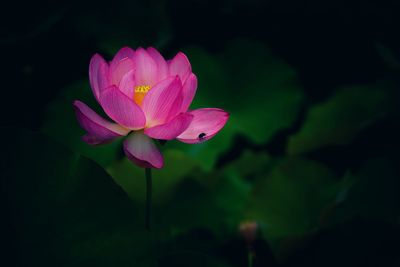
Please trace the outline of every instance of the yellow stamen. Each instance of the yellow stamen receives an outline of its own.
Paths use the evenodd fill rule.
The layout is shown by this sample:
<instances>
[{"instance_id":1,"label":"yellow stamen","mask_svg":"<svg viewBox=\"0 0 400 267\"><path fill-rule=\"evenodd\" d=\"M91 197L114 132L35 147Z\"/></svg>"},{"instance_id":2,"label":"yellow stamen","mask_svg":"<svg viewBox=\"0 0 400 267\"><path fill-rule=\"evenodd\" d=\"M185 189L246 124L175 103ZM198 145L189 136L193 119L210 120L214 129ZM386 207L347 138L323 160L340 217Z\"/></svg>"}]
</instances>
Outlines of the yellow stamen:
<instances>
[{"instance_id":1,"label":"yellow stamen","mask_svg":"<svg viewBox=\"0 0 400 267\"><path fill-rule=\"evenodd\" d=\"M138 85L140 86L135 86L134 91L134 101L140 106L142 103L145 96L150 89L151 87L148 85Z\"/></svg>"}]
</instances>

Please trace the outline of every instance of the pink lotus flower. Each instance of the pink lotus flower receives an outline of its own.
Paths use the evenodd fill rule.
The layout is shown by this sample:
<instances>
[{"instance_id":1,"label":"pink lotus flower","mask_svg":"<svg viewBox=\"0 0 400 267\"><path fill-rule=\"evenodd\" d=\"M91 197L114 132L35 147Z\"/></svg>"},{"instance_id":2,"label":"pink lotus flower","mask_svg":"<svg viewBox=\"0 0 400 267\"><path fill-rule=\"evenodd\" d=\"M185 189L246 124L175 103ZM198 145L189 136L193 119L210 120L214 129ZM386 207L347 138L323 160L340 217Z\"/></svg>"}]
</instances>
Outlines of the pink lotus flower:
<instances>
[{"instance_id":1,"label":"pink lotus flower","mask_svg":"<svg viewBox=\"0 0 400 267\"><path fill-rule=\"evenodd\" d=\"M191 66L186 56L180 52L172 60L166 61L155 48L144 49L140 48L135 51L130 48L126 47L120 50L108 64L98 53L92 57L89 68L90 83L94 96L105 112L114 122L107 121L82 102L75 99L73 104L79 124L86 130L87 134L83 136L83 140L89 144L94 145L106 143L118 137L130 135L123 141L124 151L129 159L141 167L150 168L163 168L163 157L152 139L167 140L177 139L182 142L192 144L205 141L216 135L223 127L228 120L229 114L221 109L213 108L205 108L194 110L188 110L197 89L197 79L191 70Z\"/></svg>"}]
</instances>

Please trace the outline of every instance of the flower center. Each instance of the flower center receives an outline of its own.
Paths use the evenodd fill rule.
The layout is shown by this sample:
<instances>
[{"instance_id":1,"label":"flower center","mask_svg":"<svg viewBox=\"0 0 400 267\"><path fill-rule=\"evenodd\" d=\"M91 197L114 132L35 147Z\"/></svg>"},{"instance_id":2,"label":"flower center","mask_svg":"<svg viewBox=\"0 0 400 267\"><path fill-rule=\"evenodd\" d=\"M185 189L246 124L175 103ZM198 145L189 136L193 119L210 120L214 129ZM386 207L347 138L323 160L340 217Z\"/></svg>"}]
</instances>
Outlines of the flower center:
<instances>
[{"instance_id":1,"label":"flower center","mask_svg":"<svg viewBox=\"0 0 400 267\"><path fill-rule=\"evenodd\" d=\"M142 106L141 105L146 94L147 94L151 87L148 85L138 85L140 86L135 86L134 91L134 97L133 97L135 102L140 106Z\"/></svg>"}]
</instances>

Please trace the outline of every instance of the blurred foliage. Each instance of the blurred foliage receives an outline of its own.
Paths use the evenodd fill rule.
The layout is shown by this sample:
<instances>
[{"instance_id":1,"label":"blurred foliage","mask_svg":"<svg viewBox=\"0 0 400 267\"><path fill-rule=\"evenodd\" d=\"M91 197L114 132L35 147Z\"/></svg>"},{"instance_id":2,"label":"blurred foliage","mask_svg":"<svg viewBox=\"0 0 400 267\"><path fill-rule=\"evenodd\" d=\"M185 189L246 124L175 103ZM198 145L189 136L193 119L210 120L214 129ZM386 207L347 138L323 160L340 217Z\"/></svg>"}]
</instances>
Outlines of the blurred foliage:
<instances>
[{"instance_id":1,"label":"blurred foliage","mask_svg":"<svg viewBox=\"0 0 400 267\"><path fill-rule=\"evenodd\" d=\"M197 169L198 164L186 156L183 152L176 150L169 150L164 153L165 167L161 170L153 170L154 182L153 195L155 204L160 204L170 198L177 186L193 171ZM125 189L130 198L143 204L145 201L145 192L143 189L146 185L145 179L142 179L144 174L143 169L133 164L126 158L117 162L116 162L107 169L107 170L114 179L121 187Z\"/></svg>"},{"instance_id":2,"label":"blurred foliage","mask_svg":"<svg viewBox=\"0 0 400 267\"><path fill-rule=\"evenodd\" d=\"M349 186L343 187L344 192L342 197L338 201L336 210L331 220L336 223L342 221L358 218L380 220L395 224L400 224L400 195L398 191L400 187L400 181L396 169L398 165L398 159L378 158L367 160L357 173L350 174L352 182Z\"/></svg>"},{"instance_id":3,"label":"blurred foliage","mask_svg":"<svg viewBox=\"0 0 400 267\"><path fill-rule=\"evenodd\" d=\"M191 181L187 183L174 182L168 185L180 187L170 201L164 201L161 206L155 205L154 210L155 214L152 232L144 231L143 202L139 201L131 201L123 191L101 167L90 160L67 150L61 145L41 135L15 129L9 129L2 137L12 141L4 148L9 157L2 183L7 185L7 194L3 195L3 203L9 203L7 217L13 224L15 231L9 235L18 245L17 264L23 266L51 266L56 262L62 262L64 266L85 266L95 264L99 266L130 266L134 263L144 262L146 267L153 259L157 259L158 266L174 266L180 262L186 262L194 257L199 259L198 266L226 266L220 258L206 251L183 249L171 250L174 246L179 247L179 240L170 244L170 249L166 248L167 239L194 227L218 225L231 215L239 213L222 201L241 201L235 197L242 194L238 185L222 178L217 183L213 181L205 184L201 181ZM214 240L209 246L218 246L218 241ZM188 216L189 212L196 207L198 211ZM132 180L138 180L143 177L132 176ZM191 198L187 198L188 191L192 191ZM136 186L137 192L144 189ZM155 176L155 181L162 178ZM159 188L160 194L165 192Z\"/></svg>"},{"instance_id":4,"label":"blurred foliage","mask_svg":"<svg viewBox=\"0 0 400 267\"><path fill-rule=\"evenodd\" d=\"M177 146L199 160L205 168L210 169L215 163L217 157L231 145L234 136L239 134L244 135L257 143L266 143L276 133L280 130L289 127L296 119L304 97L303 92L297 81L296 73L292 68L277 58L263 44L244 40L238 40L229 44L227 48L216 57L197 47L193 47L183 50L189 56L194 72L199 78L199 85L196 97L191 107L195 108L206 107L220 107L230 112L230 118L222 133L210 141L194 147L181 145Z\"/></svg>"},{"instance_id":5,"label":"blurred foliage","mask_svg":"<svg viewBox=\"0 0 400 267\"><path fill-rule=\"evenodd\" d=\"M182 50L188 55L200 83L192 108L207 107L220 107L230 112L231 116L227 125L215 138L202 144L191 145L170 141L160 147L165 159L165 168L154 171L152 233L146 233L142 227L145 202L145 186L144 171L122 156L121 140L108 145L91 147L79 139L83 132L76 122L71 104L74 99L80 99L105 116L94 99L87 81L76 82L63 90L47 108L41 132L59 143L27 133L20 133L22 140L39 139L20 146L30 152L24 155L31 158L28 166L13 174L14 180L23 183L28 176L24 171L45 162L54 172L46 170L44 166L30 175L41 179L30 181L30 187L45 191L22 191L15 195L23 200L37 194L41 196L39 205L33 207L17 206L25 220L35 222L26 232L20 242L31 240L41 227L56 228L41 249L46 249L52 241L66 248L54 256L74 266L88 262L106 265L115 259L119 267L133 261L139 266L185 266L190 261L202 266L223 266L236 260L224 253L232 245L225 240L240 240L242 248L246 247L238 232L239 224L245 221L256 221L259 227L259 237L270 245L262 250L266 255L272 251L283 264L319 232L358 218L380 220L395 225L399 223L399 185L392 161L371 159L358 170L348 167L346 173L339 173L326 163L306 157L310 153L327 147L348 145L370 126L397 113L393 82L378 82L374 85L351 85L338 88L326 99L308 106L307 95L301 87L295 70L278 58L264 44L246 40L238 40L229 44L223 51L211 53L196 45ZM278 155L268 147L281 134L281 139L285 143L286 153ZM83 235L79 234L95 220L102 221ZM67 212L48 219L50 213L61 208ZM31 256L24 259L36 262L33 251L27 252ZM41 157L28 156L41 148ZM300 113L305 107L307 111L304 119ZM61 195L60 203L54 200L55 195ZM99 166L79 154L98 162ZM276 263L273 258L268 261L271 266ZM73 151L68 153L62 145ZM242 143L236 144L239 135ZM101 215L93 212L102 209ZM40 225L44 221L50 225ZM11 189L18 191L20 186Z\"/></svg>"},{"instance_id":6,"label":"blurred foliage","mask_svg":"<svg viewBox=\"0 0 400 267\"><path fill-rule=\"evenodd\" d=\"M333 173L327 167L315 162L309 160L294 158L282 159L269 173L264 174L265 178L261 179L254 185L253 196L247 210L249 216L262 224L266 237L273 239L289 236L296 236L301 235L317 228L320 223L320 217L323 209L334 199L337 187Z\"/></svg>"},{"instance_id":7,"label":"blurred foliage","mask_svg":"<svg viewBox=\"0 0 400 267\"><path fill-rule=\"evenodd\" d=\"M47 106L44 122L42 126L42 132L67 146L68 148L92 159L103 166L107 166L113 162L118 158L121 143L117 141L112 143L100 146L96 146L95 149L82 141L81 137L84 135L84 131L79 125L76 119L74 111L72 107L72 102L77 99L83 101L100 114L104 114L95 99L90 89L88 81L79 81L68 87L51 103Z\"/></svg>"},{"instance_id":8,"label":"blurred foliage","mask_svg":"<svg viewBox=\"0 0 400 267\"><path fill-rule=\"evenodd\" d=\"M3 152L6 156L2 178L4 212L3 229L9 229L3 239L8 246L6 256L18 266L213 266L218 267L247 266L248 245L238 231L239 225L247 221L258 222L258 238L250 247L255 251L255 266L363 266L382 255L390 259L393 266L399 261L392 255L399 255L400 191L398 168L398 150L392 136L398 137L398 63L395 53L382 44L377 44L377 51L391 72L368 84L352 83L336 85L320 98L302 81L297 69L289 64L263 42L242 38L224 43L214 50L200 43L176 42L173 24L177 20L169 18L167 1L151 1L139 4L130 1L126 6L101 3L71 19L72 27L86 40L93 40L96 49L109 59L122 46L155 46L165 55L173 56L179 49L186 53L199 80L198 90L191 108L220 107L230 112L230 118L225 128L214 138L201 144L190 145L171 140L160 146L165 160L165 168L153 171L153 187L152 232L144 230L145 184L144 171L125 158L122 152L121 139L110 144L92 147L80 140L84 132L77 124L71 102L78 98L106 117L92 95L87 79L72 79L69 86L52 94L52 100L44 108L43 122L38 133L14 128L4 128L1 134L5 144ZM383 122L393 126L393 133L380 132L378 136L380 143L372 148L369 127L379 127ZM232 7L251 6L257 1L233 1ZM326 158L336 161L346 157L344 167L340 168ZM229 6L227 1L221 1L218 6ZM132 16L121 16L128 9Z\"/></svg>"},{"instance_id":9,"label":"blurred foliage","mask_svg":"<svg viewBox=\"0 0 400 267\"><path fill-rule=\"evenodd\" d=\"M7 134L2 134L2 138L6 138L11 141L5 148L5 152L9 155L9 162L2 177L2 183L7 185L7 194L2 196L4 201L9 204L9 212L8 217L13 224L14 230L11 237L15 239L19 249L15 259L18 266L50 266L59 261L64 266L82 266L94 264L98 266L109 266L115 264L119 266L128 266L147 250L151 244L150 234L141 230L142 222L138 216L139 212L129 199L100 166L80 155L69 151L59 144L39 135L15 129L8 129Z\"/></svg>"},{"instance_id":10,"label":"blurred foliage","mask_svg":"<svg viewBox=\"0 0 400 267\"><path fill-rule=\"evenodd\" d=\"M389 90L388 86L382 83L375 86L356 86L339 88L332 97L323 103L319 103L310 108L308 115L301 130L297 133L290 137L287 149L289 154L294 155L306 153L319 148L330 145L344 145L349 143L364 129L385 116L393 110L396 103Z\"/></svg>"},{"instance_id":11,"label":"blurred foliage","mask_svg":"<svg viewBox=\"0 0 400 267\"><path fill-rule=\"evenodd\" d=\"M194 163L192 159L179 151L168 151L165 153L166 163L166 168L161 170L154 170L153 173L154 186L153 191L153 197L154 205L157 210L154 225L155 229L165 230L175 234L183 232L189 229L204 227L214 231L216 235L222 230L227 228L234 231L243 212L244 204L249 192L249 186L243 181L236 177L225 176L223 172L202 172L198 165ZM145 179L143 179L143 169L133 165L129 160L125 159L107 168L108 172L113 176L115 181L125 190L132 200L144 206L145 201ZM196 209L195 213L191 212Z\"/></svg>"}]
</instances>

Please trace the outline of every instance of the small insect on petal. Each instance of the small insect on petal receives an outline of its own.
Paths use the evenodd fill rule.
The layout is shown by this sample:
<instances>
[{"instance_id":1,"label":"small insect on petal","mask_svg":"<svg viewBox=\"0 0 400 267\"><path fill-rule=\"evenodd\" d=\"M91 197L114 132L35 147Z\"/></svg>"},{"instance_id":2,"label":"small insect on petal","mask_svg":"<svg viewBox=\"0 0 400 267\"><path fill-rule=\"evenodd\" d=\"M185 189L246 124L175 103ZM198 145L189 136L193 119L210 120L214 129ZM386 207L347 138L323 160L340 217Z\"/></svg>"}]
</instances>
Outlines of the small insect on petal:
<instances>
[{"instance_id":1,"label":"small insect on petal","mask_svg":"<svg viewBox=\"0 0 400 267\"><path fill-rule=\"evenodd\" d=\"M200 141L204 139L206 137L206 133L200 133L198 137L198 138Z\"/></svg>"}]
</instances>

